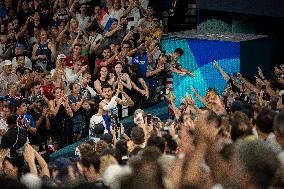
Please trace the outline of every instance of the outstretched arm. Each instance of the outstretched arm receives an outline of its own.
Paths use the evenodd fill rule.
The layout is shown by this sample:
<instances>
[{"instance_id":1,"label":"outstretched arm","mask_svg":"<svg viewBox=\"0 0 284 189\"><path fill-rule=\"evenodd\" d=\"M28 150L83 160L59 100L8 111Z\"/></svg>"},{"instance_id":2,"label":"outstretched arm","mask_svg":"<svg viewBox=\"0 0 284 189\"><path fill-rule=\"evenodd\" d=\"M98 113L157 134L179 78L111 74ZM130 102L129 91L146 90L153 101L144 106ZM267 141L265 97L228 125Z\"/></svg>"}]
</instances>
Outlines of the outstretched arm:
<instances>
[{"instance_id":1,"label":"outstretched arm","mask_svg":"<svg viewBox=\"0 0 284 189\"><path fill-rule=\"evenodd\" d=\"M214 67L218 68L217 69L221 74L226 81L227 83L230 78L230 76L221 68L216 60L214 62Z\"/></svg>"},{"instance_id":2,"label":"outstretched arm","mask_svg":"<svg viewBox=\"0 0 284 189\"><path fill-rule=\"evenodd\" d=\"M191 85L191 89L196 97L197 97L200 102L202 102L203 105L206 105L206 101L203 97L199 95L195 89L195 87L194 89Z\"/></svg>"},{"instance_id":3,"label":"outstretched arm","mask_svg":"<svg viewBox=\"0 0 284 189\"><path fill-rule=\"evenodd\" d=\"M174 114L177 120L178 120L181 114L181 113L180 109L176 106L175 102L175 98L176 98L174 94L171 92L170 91L169 97L170 103L171 101L172 108L174 112Z\"/></svg>"},{"instance_id":4,"label":"outstretched arm","mask_svg":"<svg viewBox=\"0 0 284 189\"><path fill-rule=\"evenodd\" d=\"M194 74L186 69L184 68L180 68L181 71L191 77L194 77Z\"/></svg>"}]
</instances>

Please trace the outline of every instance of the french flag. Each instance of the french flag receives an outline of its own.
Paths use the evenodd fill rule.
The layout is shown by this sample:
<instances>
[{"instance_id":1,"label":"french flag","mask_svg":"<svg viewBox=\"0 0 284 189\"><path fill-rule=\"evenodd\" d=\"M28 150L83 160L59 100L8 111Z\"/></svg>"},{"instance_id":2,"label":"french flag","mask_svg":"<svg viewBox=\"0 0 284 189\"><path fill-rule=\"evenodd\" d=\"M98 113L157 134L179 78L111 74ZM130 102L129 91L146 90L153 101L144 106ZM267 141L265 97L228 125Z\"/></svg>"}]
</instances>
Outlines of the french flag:
<instances>
[{"instance_id":1,"label":"french flag","mask_svg":"<svg viewBox=\"0 0 284 189\"><path fill-rule=\"evenodd\" d=\"M109 30L111 26L113 21L111 17L107 14L107 12L103 10L101 15L99 19L101 25L103 26L105 30L109 31Z\"/></svg>"}]
</instances>

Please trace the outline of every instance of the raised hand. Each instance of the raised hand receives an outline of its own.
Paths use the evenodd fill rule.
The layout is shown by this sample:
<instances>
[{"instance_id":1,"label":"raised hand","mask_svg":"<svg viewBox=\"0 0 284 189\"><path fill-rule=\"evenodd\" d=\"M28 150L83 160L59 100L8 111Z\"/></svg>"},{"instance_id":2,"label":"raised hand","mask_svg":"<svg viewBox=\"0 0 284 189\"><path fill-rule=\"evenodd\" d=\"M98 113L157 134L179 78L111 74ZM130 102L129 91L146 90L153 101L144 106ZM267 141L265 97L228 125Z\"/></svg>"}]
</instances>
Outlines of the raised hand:
<instances>
[{"instance_id":1,"label":"raised hand","mask_svg":"<svg viewBox=\"0 0 284 189\"><path fill-rule=\"evenodd\" d=\"M265 79L265 78L261 69L260 68L259 66L258 68L258 73L261 79Z\"/></svg>"},{"instance_id":2,"label":"raised hand","mask_svg":"<svg viewBox=\"0 0 284 189\"><path fill-rule=\"evenodd\" d=\"M35 158L34 150L31 145L27 144L25 144L23 155L26 162L30 163L34 162Z\"/></svg>"},{"instance_id":3,"label":"raised hand","mask_svg":"<svg viewBox=\"0 0 284 189\"><path fill-rule=\"evenodd\" d=\"M169 99L173 101L175 101L176 97L171 90L169 94Z\"/></svg>"},{"instance_id":4,"label":"raised hand","mask_svg":"<svg viewBox=\"0 0 284 189\"><path fill-rule=\"evenodd\" d=\"M186 98L180 97L182 104L183 102L186 106L187 102L185 99Z\"/></svg>"},{"instance_id":5,"label":"raised hand","mask_svg":"<svg viewBox=\"0 0 284 189\"><path fill-rule=\"evenodd\" d=\"M218 62L217 62L215 59L213 63L214 67L218 68L219 66Z\"/></svg>"},{"instance_id":6,"label":"raised hand","mask_svg":"<svg viewBox=\"0 0 284 189\"><path fill-rule=\"evenodd\" d=\"M212 105L213 106L213 110L216 114L221 115L226 114L226 110L222 102L221 101L220 97L218 96L217 96L214 98L209 99L209 101Z\"/></svg>"},{"instance_id":7,"label":"raised hand","mask_svg":"<svg viewBox=\"0 0 284 189\"><path fill-rule=\"evenodd\" d=\"M195 88L191 86L191 89L196 96L197 92Z\"/></svg>"},{"instance_id":8,"label":"raised hand","mask_svg":"<svg viewBox=\"0 0 284 189\"><path fill-rule=\"evenodd\" d=\"M84 100L87 99L88 94L86 90L83 94L83 97L82 97Z\"/></svg>"},{"instance_id":9,"label":"raised hand","mask_svg":"<svg viewBox=\"0 0 284 189\"><path fill-rule=\"evenodd\" d=\"M123 92L123 85L121 80L119 78L118 81L118 90L119 92Z\"/></svg>"},{"instance_id":10,"label":"raised hand","mask_svg":"<svg viewBox=\"0 0 284 189\"><path fill-rule=\"evenodd\" d=\"M182 72L178 75L183 76L187 73Z\"/></svg>"}]
</instances>

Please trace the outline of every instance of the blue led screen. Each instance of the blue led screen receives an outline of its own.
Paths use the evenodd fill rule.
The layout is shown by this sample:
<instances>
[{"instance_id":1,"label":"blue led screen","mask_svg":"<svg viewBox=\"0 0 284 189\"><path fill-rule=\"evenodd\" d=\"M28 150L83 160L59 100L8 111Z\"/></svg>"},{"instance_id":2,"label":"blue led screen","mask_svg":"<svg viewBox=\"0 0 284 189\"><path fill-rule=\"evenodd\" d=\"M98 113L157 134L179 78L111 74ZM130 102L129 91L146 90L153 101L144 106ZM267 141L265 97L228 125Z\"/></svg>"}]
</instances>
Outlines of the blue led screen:
<instances>
[{"instance_id":1,"label":"blue led screen","mask_svg":"<svg viewBox=\"0 0 284 189\"><path fill-rule=\"evenodd\" d=\"M176 48L181 48L185 51L183 55L179 61L183 68L187 69L193 72L195 76L192 78L188 76L181 76L174 73L173 83L174 93L176 96L176 104L179 105L181 96L185 97L186 92L193 94L191 90L190 86L193 86L201 96L204 96L209 88L214 88L218 94L222 93L226 86L226 83L222 76L219 72L213 65L213 61L216 60L226 73L232 76L234 72L235 73L240 73L240 43L238 42L217 41L197 39L167 38L162 39L162 50L168 53L172 54ZM201 104L195 96L196 104L201 107Z\"/></svg>"}]
</instances>

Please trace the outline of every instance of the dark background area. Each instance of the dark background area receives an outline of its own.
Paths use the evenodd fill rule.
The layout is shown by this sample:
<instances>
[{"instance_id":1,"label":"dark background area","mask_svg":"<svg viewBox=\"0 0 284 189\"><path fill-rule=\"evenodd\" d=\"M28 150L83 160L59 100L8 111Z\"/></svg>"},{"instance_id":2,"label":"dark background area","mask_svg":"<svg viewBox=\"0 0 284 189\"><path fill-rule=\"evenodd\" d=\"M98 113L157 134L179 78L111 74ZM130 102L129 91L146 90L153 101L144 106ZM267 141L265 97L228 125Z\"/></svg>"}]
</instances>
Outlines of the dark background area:
<instances>
[{"instance_id":1,"label":"dark background area","mask_svg":"<svg viewBox=\"0 0 284 189\"><path fill-rule=\"evenodd\" d=\"M280 17L284 18L284 5L283 0L197 0L197 5L198 9L204 9L222 11L238 13L250 14L263 16L267 16Z\"/></svg>"},{"instance_id":2,"label":"dark background area","mask_svg":"<svg viewBox=\"0 0 284 189\"><path fill-rule=\"evenodd\" d=\"M215 19L224 21L232 27L232 33L246 33L260 35L267 35L268 39L265 46L269 46L271 54L270 61L270 69L272 70L274 66L279 65L284 62L284 0L178 0L176 9L175 10L175 15L169 19L170 32L194 29L196 29L197 25L207 20ZM196 16L196 23L185 24L184 21L186 12L188 11L188 3L192 4L196 4Z\"/></svg>"}]
</instances>

